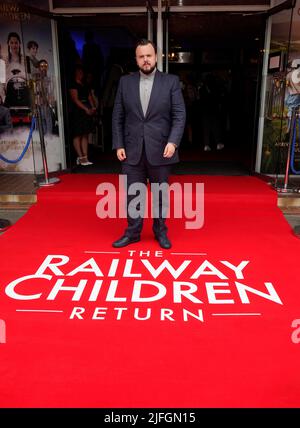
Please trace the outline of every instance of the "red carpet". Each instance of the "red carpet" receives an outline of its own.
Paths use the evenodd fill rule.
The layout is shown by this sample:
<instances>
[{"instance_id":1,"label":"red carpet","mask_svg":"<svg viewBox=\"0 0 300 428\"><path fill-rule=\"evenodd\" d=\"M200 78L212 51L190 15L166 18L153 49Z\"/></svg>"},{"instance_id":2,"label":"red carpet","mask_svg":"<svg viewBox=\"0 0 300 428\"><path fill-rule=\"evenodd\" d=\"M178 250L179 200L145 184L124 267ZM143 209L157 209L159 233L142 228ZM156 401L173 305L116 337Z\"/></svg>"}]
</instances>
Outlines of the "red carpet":
<instances>
[{"instance_id":1,"label":"red carpet","mask_svg":"<svg viewBox=\"0 0 300 428\"><path fill-rule=\"evenodd\" d=\"M204 226L200 229L185 229L183 219L169 219L169 235L174 246L168 251L162 251L153 239L150 220L146 220L141 241L112 255L111 242L121 236L126 220L101 220L96 215L96 187L102 181L118 182L116 176L66 175L56 187L39 189L37 204L1 237L0 318L7 326L0 345L0 407L282 407L300 407L299 341L300 309L299 259L300 241L294 235L277 206L277 194L265 183L254 177L174 176L174 180L204 183L205 193ZM50 269L44 262L47 257L57 264ZM76 307L82 319L72 316ZM41 275L37 278L17 279L30 275Z\"/></svg>"}]
</instances>

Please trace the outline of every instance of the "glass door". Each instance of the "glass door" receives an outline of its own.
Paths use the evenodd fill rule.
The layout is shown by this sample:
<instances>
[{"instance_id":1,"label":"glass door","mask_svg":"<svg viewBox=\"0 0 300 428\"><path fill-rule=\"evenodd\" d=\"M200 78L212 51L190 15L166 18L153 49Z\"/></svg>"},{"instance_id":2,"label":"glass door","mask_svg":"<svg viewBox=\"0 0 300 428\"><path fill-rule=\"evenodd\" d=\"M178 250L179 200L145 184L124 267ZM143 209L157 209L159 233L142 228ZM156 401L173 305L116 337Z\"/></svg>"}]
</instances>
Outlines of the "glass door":
<instances>
[{"instance_id":1,"label":"glass door","mask_svg":"<svg viewBox=\"0 0 300 428\"><path fill-rule=\"evenodd\" d=\"M298 0L299 6L294 8L296 1L284 2L275 2L274 9L274 14L268 18L264 68L264 79L262 91L263 95L263 102L260 119L262 135L260 173L269 174L281 175L286 173L290 144L290 132L292 109L292 104L290 94L290 87L288 81L296 63L295 59L300 58L300 48L299 43L295 38L295 34L292 28L298 28L295 21L296 11L299 9L300 1Z\"/></svg>"},{"instance_id":2,"label":"glass door","mask_svg":"<svg viewBox=\"0 0 300 428\"><path fill-rule=\"evenodd\" d=\"M113 108L119 81L122 75L134 72L137 68L135 59L134 48L137 37L155 38L155 27L156 15L149 1L146 6L129 8L120 6L112 8L109 13L106 8L97 7L97 14L90 13L87 9L80 10L69 8L65 8L58 24L59 53L61 69L62 103L64 111L65 137L65 146L68 168L73 172L87 171L92 172L114 172L119 171L120 165L112 149L112 129L111 125ZM98 102L98 109L95 126L95 132L89 135L88 156L93 165L87 168L83 167L76 162L77 156L72 126L72 115L73 105L69 90L74 78L74 70L79 63L92 79L92 86ZM85 48L92 44L101 54L101 61L97 62L90 54L93 50ZM93 38L93 43L89 43L86 38L88 32Z\"/></svg>"}]
</instances>

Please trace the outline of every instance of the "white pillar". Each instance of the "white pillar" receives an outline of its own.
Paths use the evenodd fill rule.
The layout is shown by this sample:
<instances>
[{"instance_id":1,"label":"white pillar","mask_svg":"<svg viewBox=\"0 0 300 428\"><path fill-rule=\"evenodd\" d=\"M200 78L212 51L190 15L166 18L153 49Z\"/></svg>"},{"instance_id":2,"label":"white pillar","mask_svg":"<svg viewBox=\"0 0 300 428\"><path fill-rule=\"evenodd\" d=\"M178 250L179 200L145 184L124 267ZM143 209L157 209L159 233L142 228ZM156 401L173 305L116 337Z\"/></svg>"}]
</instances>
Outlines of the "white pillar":
<instances>
[{"instance_id":1,"label":"white pillar","mask_svg":"<svg viewBox=\"0 0 300 428\"><path fill-rule=\"evenodd\" d=\"M267 87L268 67L269 56L271 36L272 18L273 17L269 17L266 28L263 64L262 76L261 91L260 113L259 116L258 131L257 142L256 157L255 172L259 173L261 169L262 152L264 131L265 113L266 91Z\"/></svg>"},{"instance_id":2,"label":"white pillar","mask_svg":"<svg viewBox=\"0 0 300 428\"><path fill-rule=\"evenodd\" d=\"M158 8L157 27L157 66L158 70L163 71L163 63L162 59L163 47L163 36L162 9L162 1L158 0Z\"/></svg>"},{"instance_id":3,"label":"white pillar","mask_svg":"<svg viewBox=\"0 0 300 428\"><path fill-rule=\"evenodd\" d=\"M167 13L166 18L166 22L165 20L166 25L165 38L165 72L168 73L169 69L169 63L168 59L169 49L169 16Z\"/></svg>"},{"instance_id":4,"label":"white pillar","mask_svg":"<svg viewBox=\"0 0 300 428\"><path fill-rule=\"evenodd\" d=\"M55 92L55 96L57 104L58 125L59 129L60 149L60 156L62 169L66 169L66 162L65 143L64 145L65 137L64 132L63 113L63 109L61 87L60 65L59 60L58 38L57 29L57 23L53 20L51 20L52 41L52 45L54 62L54 66L55 82L54 86Z\"/></svg>"},{"instance_id":5,"label":"white pillar","mask_svg":"<svg viewBox=\"0 0 300 428\"><path fill-rule=\"evenodd\" d=\"M154 41L153 40L153 22L152 13L150 9L147 10L148 25L148 29L147 36L148 40Z\"/></svg>"}]
</instances>

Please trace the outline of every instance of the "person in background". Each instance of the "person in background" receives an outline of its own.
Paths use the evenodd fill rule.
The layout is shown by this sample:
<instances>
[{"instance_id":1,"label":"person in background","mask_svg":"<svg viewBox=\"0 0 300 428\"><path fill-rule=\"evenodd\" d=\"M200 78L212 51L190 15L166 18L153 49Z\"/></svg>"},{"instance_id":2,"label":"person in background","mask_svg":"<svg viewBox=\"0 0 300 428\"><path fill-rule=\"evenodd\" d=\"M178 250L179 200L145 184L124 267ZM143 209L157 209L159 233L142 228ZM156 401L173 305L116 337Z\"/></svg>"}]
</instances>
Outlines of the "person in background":
<instances>
[{"instance_id":1,"label":"person in background","mask_svg":"<svg viewBox=\"0 0 300 428\"><path fill-rule=\"evenodd\" d=\"M27 73L33 77L34 77L35 72L39 69L39 61L37 58L38 47L39 47L37 42L33 40L32 40L27 43L28 54L26 57L26 61Z\"/></svg>"},{"instance_id":2,"label":"person in background","mask_svg":"<svg viewBox=\"0 0 300 428\"><path fill-rule=\"evenodd\" d=\"M300 59L294 59L291 65L291 69L288 73L286 77L286 85L287 91L286 104L288 108L288 115L289 119L291 118L293 109L294 109L300 106Z\"/></svg>"},{"instance_id":3,"label":"person in background","mask_svg":"<svg viewBox=\"0 0 300 428\"><path fill-rule=\"evenodd\" d=\"M198 91L196 86L192 75L189 74L184 77L183 82L183 95L185 103L186 109L186 124L187 138L189 143L192 144L194 139L193 130L194 124L197 120L196 113L196 103L198 99Z\"/></svg>"},{"instance_id":4,"label":"person in background","mask_svg":"<svg viewBox=\"0 0 300 428\"><path fill-rule=\"evenodd\" d=\"M99 100L95 92L95 87L94 78L92 72L88 71L86 71L85 76L86 74L85 81L85 82L91 94L93 100L93 104L97 109L99 106Z\"/></svg>"},{"instance_id":5,"label":"person in background","mask_svg":"<svg viewBox=\"0 0 300 428\"><path fill-rule=\"evenodd\" d=\"M8 55L6 59L6 76L5 99L5 105L8 107L30 107L30 93L27 85L24 58L21 49L21 39L17 32L9 32L7 40L7 45Z\"/></svg>"},{"instance_id":6,"label":"person in background","mask_svg":"<svg viewBox=\"0 0 300 428\"><path fill-rule=\"evenodd\" d=\"M88 71L92 74L93 78L95 93L98 98L100 95L101 77L104 67L104 60L101 48L99 44L94 40L94 32L88 29L85 33L85 42L83 46L82 57L82 62L84 69Z\"/></svg>"},{"instance_id":7,"label":"person in background","mask_svg":"<svg viewBox=\"0 0 300 428\"><path fill-rule=\"evenodd\" d=\"M25 72L24 58L21 49L21 40L19 35L15 32L10 32L8 35L7 42L8 56L6 62L6 79L9 80L10 78L15 76L24 78L26 77Z\"/></svg>"},{"instance_id":8,"label":"person in background","mask_svg":"<svg viewBox=\"0 0 300 428\"><path fill-rule=\"evenodd\" d=\"M62 64L65 70L66 87L69 88L71 83L73 82L74 77L74 70L77 65L81 65L82 63L80 56L77 49L76 44L69 30L63 30L62 33L61 43L60 47L63 53L63 59Z\"/></svg>"},{"instance_id":9,"label":"person in background","mask_svg":"<svg viewBox=\"0 0 300 428\"><path fill-rule=\"evenodd\" d=\"M95 128L96 130L97 128L97 122L99 119L100 109L100 105L99 100L96 94L95 95L94 83L93 74L89 71L87 71L85 80L87 86L90 92L92 99L92 103L96 108L96 112L94 116ZM88 136L88 140L89 144L92 144L97 145L97 140L98 136L97 132L90 132Z\"/></svg>"},{"instance_id":10,"label":"person in background","mask_svg":"<svg viewBox=\"0 0 300 428\"><path fill-rule=\"evenodd\" d=\"M88 158L88 135L94 130L94 117L96 113L96 106L90 90L86 83L85 83L83 67L78 64L75 68L74 82L70 86L69 90L72 106L71 119L72 117L71 127L73 138L73 145L77 155L76 164L84 166L92 165Z\"/></svg>"},{"instance_id":11,"label":"person in background","mask_svg":"<svg viewBox=\"0 0 300 428\"><path fill-rule=\"evenodd\" d=\"M205 77L202 85L199 90L199 102L201 111L202 127L202 139L204 146L204 151L211 151L211 142L213 141L216 146L217 150L222 150L224 147L222 131L222 122L221 118L222 106L222 90L218 80L213 73L208 73Z\"/></svg>"},{"instance_id":12,"label":"person in background","mask_svg":"<svg viewBox=\"0 0 300 428\"><path fill-rule=\"evenodd\" d=\"M114 57L110 57L108 61L107 67L104 73L103 89L101 93L101 106L103 125L104 135L104 139L109 146L112 140L112 132L111 121L115 98L120 78L125 74L124 68L119 64L114 61Z\"/></svg>"}]
</instances>

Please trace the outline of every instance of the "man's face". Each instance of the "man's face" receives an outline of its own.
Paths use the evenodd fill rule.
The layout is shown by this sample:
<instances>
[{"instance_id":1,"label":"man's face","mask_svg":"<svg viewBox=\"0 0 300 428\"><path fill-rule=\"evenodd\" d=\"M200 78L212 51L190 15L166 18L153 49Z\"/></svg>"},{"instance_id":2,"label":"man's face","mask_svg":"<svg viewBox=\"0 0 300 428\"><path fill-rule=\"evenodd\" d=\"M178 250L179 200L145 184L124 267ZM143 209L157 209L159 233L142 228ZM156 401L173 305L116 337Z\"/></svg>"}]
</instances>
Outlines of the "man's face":
<instances>
[{"instance_id":1,"label":"man's face","mask_svg":"<svg viewBox=\"0 0 300 428\"><path fill-rule=\"evenodd\" d=\"M155 68L157 60L157 56L153 47L150 43L146 45L141 45L136 48L136 61L139 68L144 74L150 74Z\"/></svg>"}]
</instances>

